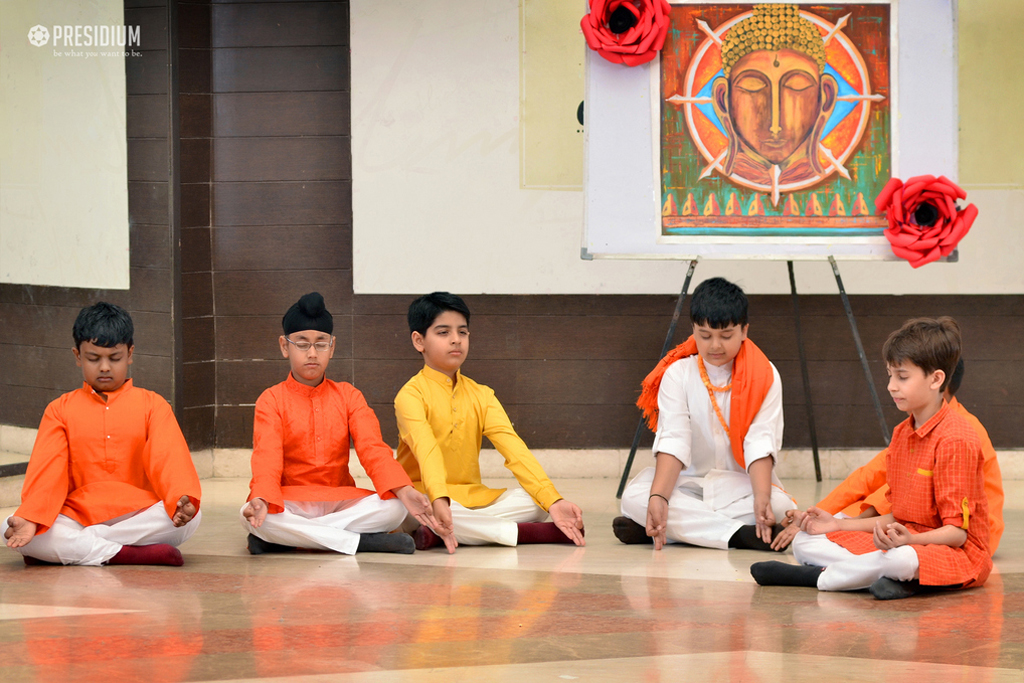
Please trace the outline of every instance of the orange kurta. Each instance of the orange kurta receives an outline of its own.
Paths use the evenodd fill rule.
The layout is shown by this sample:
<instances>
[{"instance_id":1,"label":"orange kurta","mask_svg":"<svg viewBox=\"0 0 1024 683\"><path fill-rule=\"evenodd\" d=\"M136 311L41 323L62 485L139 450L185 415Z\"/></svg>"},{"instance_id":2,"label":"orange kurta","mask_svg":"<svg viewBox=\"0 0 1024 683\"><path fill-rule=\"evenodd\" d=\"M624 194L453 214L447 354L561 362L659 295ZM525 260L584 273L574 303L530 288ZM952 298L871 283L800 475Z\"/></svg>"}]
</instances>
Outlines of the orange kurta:
<instances>
[{"instance_id":1,"label":"orange kurta","mask_svg":"<svg viewBox=\"0 0 1024 683\"><path fill-rule=\"evenodd\" d=\"M106 400L88 385L63 395L48 405L42 418L30 459L22 492L22 503L15 514L37 524L39 533L46 532L60 513L86 526L100 523L163 501L168 517L172 517L181 495L188 495L198 510L200 503L200 484L185 440L167 401L154 392L134 387L131 378L117 390L106 393Z\"/></svg>"},{"instance_id":2,"label":"orange kurta","mask_svg":"<svg viewBox=\"0 0 1024 683\"><path fill-rule=\"evenodd\" d=\"M886 480L886 458L887 450L883 450L870 461L852 473L824 499L816 506L833 514L841 512L855 518L872 506L881 515L889 514L891 506L886 497L889 490ZM981 441L985 490L988 506L990 533L989 546L992 554L996 553L1005 526L1003 518L1004 495L1001 474L996 453L985 428L975 416L954 398L948 404L969 422Z\"/></svg>"},{"instance_id":3,"label":"orange kurta","mask_svg":"<svg viewBox=\"0 0 1024 683\"><path fill-rule=\"evenodd\" d=\"M970 587L984 584L991 570L987 500L985 494L980 440L969 421L948 405L943 405L937 414L916 430L912 426L913 418L909 418L895 428L888 452L886 464L890 489L889 497L894 518L916 534L947 525L959 527L967 532L967 540L958 548L936 544L911 546L918 555L921 585ZM827 534L828 538L858 555L876 550L870 531L840 531Z\"/></svg>"},{"instance_id":4,"label":"orange kurta","mask_svg":"<svg viewBox=\"0 0 1024 683\"><path fill-rule=\"evenodd\" d=\"M251 490L249 500L258 497L266 501L270 514L283 512L285 500L319 502L350 500L371 495L375 492L356 487L349 470L350 442L355 447L359 460L383 500L394 497L391 490L412 484L409 477L395 459L392 450L382 439L378 420L360 392L350 384L326 379L315 388L297 382L290 373L287 380L264 391L256 403L255 411Z\"/></svg>"}]
</instances>

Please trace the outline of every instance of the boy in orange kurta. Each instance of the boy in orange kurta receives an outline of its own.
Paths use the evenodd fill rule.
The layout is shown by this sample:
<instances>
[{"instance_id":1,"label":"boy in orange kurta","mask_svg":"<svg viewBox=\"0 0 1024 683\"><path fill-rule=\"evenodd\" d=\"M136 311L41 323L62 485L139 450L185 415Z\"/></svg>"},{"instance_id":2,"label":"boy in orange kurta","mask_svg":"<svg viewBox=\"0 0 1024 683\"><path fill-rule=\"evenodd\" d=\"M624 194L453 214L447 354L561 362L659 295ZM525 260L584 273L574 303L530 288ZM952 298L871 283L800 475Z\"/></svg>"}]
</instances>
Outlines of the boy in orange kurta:
<instances>
[{"instance_id":1,"label":"boy in orange kurta","mask_svg":"<svg viewBox=\"0 0 1024 683\"><path fill-rule=\"evenodd\" d=\"M264 391L256 403L250 498L240 511L243 526L249 532L248 547L251 554L288 551L298 548L329 550L347 554L362 552L414 552L414 542L410 535L386 533L400 526L408 513L424 524L435 524L427 498L413 488L410 479L382 439L377 419L361 394L353 385L326 379L325 374L335 348L332 317L319 293L307 294L289 309L282 321L284 334L278 339L282 353L292 366L287 380ZM348 467L350 442L378 493L356 487Z\"/></svg>"},{"instance_id":2,"label":"boy in orange kurta","mask_svg":"<svg viewBox=\"0 0 1024 683\"><path fill-rule=\"evenodd\" d=\"M770 561L752 564L751 573L759 585L815 586L820 590L854 590L866 588L878 599L906 598L925 588L961 589L983 585L993 566L989 549L989 523L980 440L970 423L944 401L942 394L958 360L961 346L959 326L952 318L926 319L910 320L888 338L883 348L889 379L888 389L898 408L911 416L895 428L885 461L892 513L878 517L838 519L819 507L810 507L800 523L801 531L793 540L794 555L805 567Z\"/></svg>"},{"instance_id":3,"label":"boy in orange kurta","mask_svg":"<svg viewBox=\"0 0 1024 683\"><path fill-rule=\"evenodd\" d=\"M816 506L834 515L857 517L881 515L892 511L887 496L889 489L886 479L886 448L866 464L856 470ZM949 406L969 422L979 437L982 446L984 484L988 507L990 534L989 550L994 555L997 549L1004 529L1003 511L1004 495L1001 474L996 453L986 430L979 420L954 398L964 375L964 362L961 358L944 393ZM788 527L772 541L773 548L780 549L787 547L799 530L799 523L804 513L800 511L792 511L783 522Z\"/></svg>"},{"instance_id":4,"label":"boy in orange kurta","mask_svg":"<svg viewBox=\"0 0 1024 683\"><path fill-rule=\"evenodd\" d=\"M26 564L54 563L88 565L117 564L159 564L179 566L184 562L176 547L193 535L200 521L200 484L186 443L168 403L156 393L135 387L127 375L134 348L132 319L123 308L102 302L81 310L73 329L75 360L83 372L84 387L57 398L44 411L23 486L21 507L7 520L5 534L7 546L23 554Z\"/></svg>"}]
</instances>

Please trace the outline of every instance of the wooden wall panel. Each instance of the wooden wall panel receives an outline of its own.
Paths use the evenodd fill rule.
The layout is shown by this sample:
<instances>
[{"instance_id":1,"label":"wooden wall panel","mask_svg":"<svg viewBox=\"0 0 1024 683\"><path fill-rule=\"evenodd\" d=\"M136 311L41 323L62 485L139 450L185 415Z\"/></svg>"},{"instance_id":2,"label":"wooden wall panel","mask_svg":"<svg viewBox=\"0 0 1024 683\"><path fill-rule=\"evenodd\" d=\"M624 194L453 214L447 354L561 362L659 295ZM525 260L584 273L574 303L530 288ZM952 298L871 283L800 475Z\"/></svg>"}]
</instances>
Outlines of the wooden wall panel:
<instances>
[{"instance_id":1,"label":"wooden wall panel","mask_svg":"<svg viewBox=\"0 0 1024 683\"><path fill-rule=\"evenodd\" d=\"M181 235L181 264L183 273L189 273L212 272L212 232L209 227L193 227L191 228L182 228Z\"/></svg>"},{"instance_id":2,"label":"wooden wall panel","mask_svg":"<svg viewBox=\"0 0 1024 683\"><path fill-rule=\"evenodd\" d=\"M315 225L351 223L351 183L347 181L316 181L312 182L253 182L219 183L214 185L212 200L214 226L270 225Z\"/></svg>"},{"instance_id":3,"label":"wooden wall panel","mask_svg":"<svg viewBox=\"0 0 1024 683\"><path fill-rule=\"evenodd\" d=\"M182 410L179 416L183 423L183 430L192 448L206 448L215 443L216 395L214 280L212 252L211 185L213 170L212 138L212 70L213 54L211 49L212 13L207 2L182 2L178 6L179 134L181 176L181 247L180 274L182 290L181 304L182 368Z\"/></svg>"},{"instance_id":4,"label":"wooden wall panel","mask_svg":"<svg viewBox=\"0 0 1024 683\"><path fill-rule=\"evenodd\" d=\"M348 4L339 2L292 2L283 4L230 4L213 7L212 45L217 48L234 47L297 46L348 46Z\"/></svg>"},{"instance_id":5,"label":"wooden wall panel","mask_svg":"<svg viewBox=\"0 0 1024 683\"><path fill-rule=\"evenodd\" d=\"M223 48L216 50L212 75L213 93L235 92L347 91L349 87L349 56L347 46L334 47L275 47Z\"/></svg>"},{"instance_id":6,"label":"wooden wall panel","mask_svg":"<svg viewBox=\"0 0 1024 683\"><path fill-rule=\"evenodd\" d=\"M351 145L348 137L331 137L301 138L225 138L216 140L213 149L214 182L252 181L256 182L298 180L351 180Z\"/></svg>"},{"instance_id":7,"label":"wooden wall panel","mask_svg":"<svg viewBox=\"0 0 1024 683\"><path fill-rule=\"evenodd\" d=\"M211 260L216 399L215 444L222 446L244 446L251 443L252 406L261 391L287 377L288 366L277 348L281 316L301 295L313 290L323 293L334 316L338 345L328 373L332 378L352 380L351 177L348 82L348 2L303 2L266 4L246 2L211 6L210 42L211 57L210 144Z\"/></svg>"},{"instance_id":8,"label":"wooden wall panel","mask_svg":"<svg viewBox=\"0 0 1024 683\"><path fill-rule=\"evenodd\" d=\"M295 270L334 271L351 269L351 250L342 246L351 244L351 225L227 226L218 227L214 234L217 269L221 271L250 271L268 267L278 270ZM269 259L267 253L268 246L273 248L273 258Z\"/></svg>"},{"instance_id":9,"label":"wooden wall panel","mask_svg":"<svg viewBox=\"0 0 1024 683\"><path fill-rule=\"evenodd\" d=\"M159 95L128 95L126 105L126 121L127 135L130 139L153 138L165 138L169 125L169 115L166 97Z\"/></svg>"},{"instance_id":10,"label":"wooden wall panel","mask_svg":"<svg viewBox=\"0 0 1024 683\"><path fill-rule=\"evenodd\" d=\"M213 114L214 133L218 138L298 135L305 136L329 136L348 135L350 131L350 97L348 92L336 91L288 92L220 93L213 96Z\"/></svg>"},{"instance_id":11,"label":"wooden wall panel","mask_svg":"<svg viewBox=\"0 0 1024 683\"><path fill-rule=\"evenodd\" d=\"M311 291L320 291L324 296L329 310L335 315L346 315L351 295L351 281L338 275L341 271L316 271L308 270L284 271L268 268L262 271L217 271L214 277L216 315L261 315L266 316L283 315L300 296Z\"/></svg>"}]
</instances>

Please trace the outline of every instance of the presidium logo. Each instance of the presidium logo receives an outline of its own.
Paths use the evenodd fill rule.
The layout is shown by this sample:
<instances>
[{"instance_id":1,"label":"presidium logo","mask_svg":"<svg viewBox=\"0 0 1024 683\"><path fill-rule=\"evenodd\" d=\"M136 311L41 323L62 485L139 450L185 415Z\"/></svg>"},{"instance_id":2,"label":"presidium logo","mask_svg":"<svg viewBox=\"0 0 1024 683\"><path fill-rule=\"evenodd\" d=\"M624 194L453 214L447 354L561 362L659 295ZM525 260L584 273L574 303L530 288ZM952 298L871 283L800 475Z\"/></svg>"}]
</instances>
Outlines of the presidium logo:
<instances>
[{"instance_id":1,"label":"presidium logo","mask_svg":"<svg viewBox=\"0 0 1024 683\"><path fill-rule=\"evenodd\" d=\"M28 37L31 44L37 47L40 47L48 43L50 34L47 28L40 25L36 25L29 30Z\"/></svg>"},{"instance_id":2,"label":"presidium logo","mask_svg":"<svg viewBox=\"0 0 1024 683\"><path fill-rule=\"evenodd\" d=\"M140 43L140 27L119 25L55 25L49 28L42 25L37 25L29 29L27 38L34 47L42 47L50 44L52 35L52 47L57 48L125 48L138 47ZM109 52L88 52L71 50L62 52L54 48L54 56L125 56L142 54L133 50L127 52L120 50Z\"/></svg>"}]
</instances>

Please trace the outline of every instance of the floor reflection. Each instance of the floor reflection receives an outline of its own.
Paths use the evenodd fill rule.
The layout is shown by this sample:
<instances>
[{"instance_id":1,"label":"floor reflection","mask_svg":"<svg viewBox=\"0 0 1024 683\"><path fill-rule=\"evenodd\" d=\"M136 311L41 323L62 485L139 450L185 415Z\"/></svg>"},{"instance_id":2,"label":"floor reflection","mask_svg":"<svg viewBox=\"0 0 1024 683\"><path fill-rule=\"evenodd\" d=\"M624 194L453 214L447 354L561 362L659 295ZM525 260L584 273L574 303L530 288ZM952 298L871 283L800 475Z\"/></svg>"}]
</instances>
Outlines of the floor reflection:
<instances>
[{"instance_id":1,"label":"floor reflection","mask_svg":"<svg viewBox=\"0 0 1024 683\"><path fill-rule=\"evenodd\" d=\"M1020 681L1024 655L1024 509L1007 509L1007 532L992 576L985 588L880 604L865 593L820 593L811 589L759 588L749 578L748 565L764 557L749 551L726 552L676 546L662 550L617 544L609 531L613 509L588 517L587 547L462 548L452 557L439 550L407 556L370 555L349 557L318 553L249 557L234 520L245 481L207 483L204 528L184 548L185 568L93 567L24 567L18 555L0 550L0 680L5 682L280 680L284 681L505 681L560 680L673 682L694 677L710 681L910 680ZM614 482L579 481L558 484L577 501L613 496ZM1013 481L1006 500L1021 500L1024 487Z\"/></svg>"}]
</instances>

